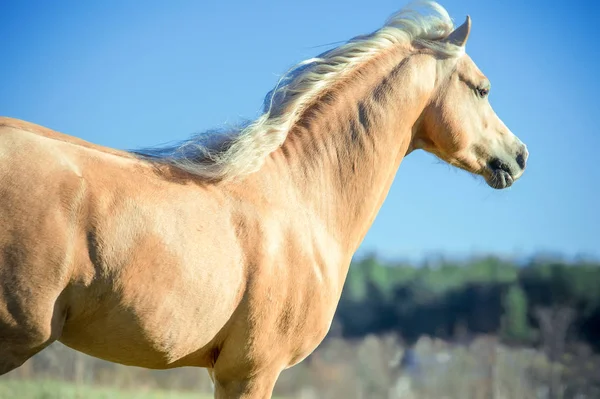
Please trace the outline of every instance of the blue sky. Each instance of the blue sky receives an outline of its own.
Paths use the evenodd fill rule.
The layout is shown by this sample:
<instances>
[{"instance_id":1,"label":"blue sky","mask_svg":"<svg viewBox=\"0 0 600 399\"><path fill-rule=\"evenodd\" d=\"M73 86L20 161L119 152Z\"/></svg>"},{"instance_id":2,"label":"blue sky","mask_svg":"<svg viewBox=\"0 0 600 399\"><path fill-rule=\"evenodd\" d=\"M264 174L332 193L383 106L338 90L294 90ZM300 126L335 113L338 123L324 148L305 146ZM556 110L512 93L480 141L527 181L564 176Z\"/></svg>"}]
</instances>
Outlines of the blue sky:
<instances>
[{"instance_id":1,"label":"blue sky","mask_svg":"<svg viewBox=\"0 0 600 399\"><path fill-rule=\"evenodd\" d=\"M377 29L389 15L407 3L401 1L307 0L291 2L275 1L65 1L1 1L0 6L0 109L2 115L25 119L103 145L126 149L158 144L187 137L195 132L258 116L263 98L287 67L330 48L324 45ZM375 251L385 257L417 259L433 253L451 256L488 253L521 257L541 252L575 256L600 257L600 169L597 165L600 140L598 95L600 87L597 71L600 59L597 42L598 6L592 2L504 1L441 1L458 24L469 13L474 21L467 51L492 82L491 103L501 119L528 145L531 155L526 173L512 188L502 191L491 190L483 181L445 165L424 151L411 154L402 164L389 195L358 253Z\"/></svg>"}]
</instances>

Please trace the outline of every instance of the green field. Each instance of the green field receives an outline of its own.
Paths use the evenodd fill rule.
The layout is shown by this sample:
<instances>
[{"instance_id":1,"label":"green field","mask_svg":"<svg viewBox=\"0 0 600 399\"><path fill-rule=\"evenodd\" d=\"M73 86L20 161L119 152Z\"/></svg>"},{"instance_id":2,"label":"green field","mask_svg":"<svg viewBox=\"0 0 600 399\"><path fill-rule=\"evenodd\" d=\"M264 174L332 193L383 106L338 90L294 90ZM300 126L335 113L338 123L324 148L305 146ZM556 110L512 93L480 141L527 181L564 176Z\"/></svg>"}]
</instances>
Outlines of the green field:
<instances>
[{"instance_id":1,"label":"green field","mask_svg":"<svg viewBox=\"0 0 600 399\"><path fill-rule=\"evenodd\" d=\"M175 392L171 391L147 390L142 389L138 390L123 391L107 388L74 385L69 383L47 380L41 381L0 380L0 399L143 399L211 399L212 395L188 392Z\"/></svg>"}]
</instances>

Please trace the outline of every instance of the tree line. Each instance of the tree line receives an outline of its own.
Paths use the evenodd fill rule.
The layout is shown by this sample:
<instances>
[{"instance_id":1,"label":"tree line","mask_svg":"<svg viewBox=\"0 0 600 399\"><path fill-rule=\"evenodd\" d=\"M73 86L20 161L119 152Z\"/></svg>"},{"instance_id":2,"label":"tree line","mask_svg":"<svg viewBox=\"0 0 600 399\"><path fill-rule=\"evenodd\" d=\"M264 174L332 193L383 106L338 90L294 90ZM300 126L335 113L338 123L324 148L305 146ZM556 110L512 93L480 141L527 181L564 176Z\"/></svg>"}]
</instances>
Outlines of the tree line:
<instances>
[{"instance_id":1,"label":"tree line","mask_svg":"<svg viewBox=\"0 0 600 399\"><path fill-rule=\"evenodd\" d=\"M521 262L494 257L474 258L466 261L430 260L418 265L381 260L373 254L352 262L335 318L332 334L338 333L347 338L356 338L368 335L396 332L409 344L426 335L452 340L461 340L479 334L495 334L508 344L521 345L563 345L569 342L585 342L596 351L600 351L600 262L584 260L570 261L540 256Z\"/></svg>"}]
</instances>

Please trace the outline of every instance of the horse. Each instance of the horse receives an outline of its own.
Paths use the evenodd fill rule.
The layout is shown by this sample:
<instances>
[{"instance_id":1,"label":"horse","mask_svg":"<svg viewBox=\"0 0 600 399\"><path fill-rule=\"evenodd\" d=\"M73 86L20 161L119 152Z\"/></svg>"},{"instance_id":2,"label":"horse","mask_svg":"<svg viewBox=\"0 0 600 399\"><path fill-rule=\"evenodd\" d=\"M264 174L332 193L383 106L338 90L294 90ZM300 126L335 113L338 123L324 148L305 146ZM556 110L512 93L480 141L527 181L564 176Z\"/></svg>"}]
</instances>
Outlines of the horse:
<instances>
[{"instance_id":1,"label":"horse","mask_svg":"<svg viewBox=\"0 0 600 399\"><path fill-rule=\"evenodd\" d=\"M229 131L197 135L171 146L127 151L105 147L28 122L5 117L0 122L0 374L8 373L56 340L78 351L116 363L154 369L189 366L207 369L214 383L214 398L269 398L281 372L308 357L328 334L352 258L384 201L403 158L419 148L486 181L494 190L509 187L523 174L529 151L498 117L489 103L490 82L464 50L471 30L471 17L456 29L446 10L434 1L416 9L406 7L390 17L378 30L352 39L287 71L266 97L264 110L256 120Z\"/></svg>"}]
</instances>

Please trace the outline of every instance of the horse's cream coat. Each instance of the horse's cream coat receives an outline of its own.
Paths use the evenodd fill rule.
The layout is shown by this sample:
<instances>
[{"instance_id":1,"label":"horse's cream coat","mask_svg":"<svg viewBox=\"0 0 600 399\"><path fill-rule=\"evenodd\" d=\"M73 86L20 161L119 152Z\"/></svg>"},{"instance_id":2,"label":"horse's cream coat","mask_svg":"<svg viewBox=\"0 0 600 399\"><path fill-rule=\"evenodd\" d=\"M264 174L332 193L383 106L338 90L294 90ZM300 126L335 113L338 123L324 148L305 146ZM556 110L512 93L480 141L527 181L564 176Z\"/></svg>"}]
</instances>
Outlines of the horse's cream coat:
<instances>
[{"instance_id":1,"label":"horse's cream coat","mask_svg":"<svg viewBox=\"0 0 600 399\"><path fill-rule=\"evenodd\" d=\"M339 299L351 258L372 223L389 190L401 160L409 152L422 147L450 163L485 177L491 187L505 188L521 175L528 152L500 121L479 88L487 81L468 56L441 50L464 45L470 30L469 20L462 27L430 44L417 38L381 47L316 91L314 83L296 86L311 91L310 98L279 98L274 113L294 112L282 142L259 161L255 150L229 154L203 170L160 159L149 160L133 154L99 146L26 122L4 117L0 121L0 374L8 372L56 339L81 352L116 362L150 368L189 366L207 367L215 383L215 396L221 398L268 398L280 372L308 356L326 335ZM253 172L239 167L241 154L250 155L259 169ZM246 141L260 133L244 131Z\"/></svg>"}]
</instances>

